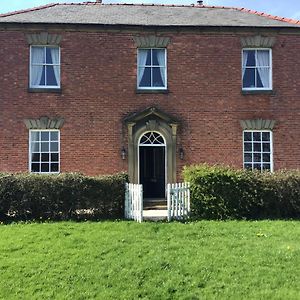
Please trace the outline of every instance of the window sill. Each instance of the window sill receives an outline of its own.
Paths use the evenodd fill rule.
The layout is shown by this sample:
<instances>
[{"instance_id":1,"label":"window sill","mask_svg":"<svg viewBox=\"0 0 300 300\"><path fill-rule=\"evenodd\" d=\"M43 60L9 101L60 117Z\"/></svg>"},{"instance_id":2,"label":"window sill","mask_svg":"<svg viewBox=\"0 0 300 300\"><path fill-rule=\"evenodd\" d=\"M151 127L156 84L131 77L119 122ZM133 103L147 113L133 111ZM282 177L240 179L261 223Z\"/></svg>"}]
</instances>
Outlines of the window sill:
<instances>
[{"instance_id":1,"label":"window sill","mask_svg":"<svg viewBox=\"0 0 300 300\"><path fill-rule=\"evenodd\" d=\"M28 88L28 92L31 93L53 93L60 94L62 93L62 89L60 88Z\"/></svg>"},{"instance_id":2,"label":"window sill","mask_svg":"<svg viewBox=\"0 0 300 300\"><path fill-rule=\"evenodd\" d=\"M252 95L261 94L274 95L277 93L273 90L241 90L241 94L244 95Z\"/></svg>"},{"instance_id":3,"label":"window sill","mask_svg":"<svg viewBox=\"0 0 300 300\"><path fill-rule=\"evenodd\" d=\"M168 94L169 92L169 90L167 89L136 89L136 94Z\"/></svg>"}]
</instances>

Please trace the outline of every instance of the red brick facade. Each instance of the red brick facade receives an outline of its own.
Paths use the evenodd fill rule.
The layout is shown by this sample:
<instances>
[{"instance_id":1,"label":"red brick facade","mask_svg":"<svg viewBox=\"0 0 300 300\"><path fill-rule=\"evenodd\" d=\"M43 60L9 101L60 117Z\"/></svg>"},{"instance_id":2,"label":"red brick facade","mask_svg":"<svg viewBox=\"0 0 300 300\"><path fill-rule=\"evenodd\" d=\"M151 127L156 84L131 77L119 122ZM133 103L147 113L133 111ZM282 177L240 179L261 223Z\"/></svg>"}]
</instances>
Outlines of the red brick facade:
<instances>
[{"instance_id":1,"label":"red brick facade","mask_svg":"<svg viewBox=\"0 0 300 300\"><path fill-rule=\"evenodd\" d=\"M267 94L261 93L244 95L241 90L241 36L254 35L258 32L179 32L171 31L160 34L171 38L167 51L168 93L136 93L137 50L132 37L144 32L112 31L73 31L64 29L58 32L62 35L61 50L61 93L28 92L29 78L29 46L26 40L26 30L8 30L1 28L0 33L0 58L1 62L0 83L0 171L18 172L28 170L28 130L24 124L24 119L45 116L53 117L60 116L66 120L61 130L61 172L77 171L91 175L112 173L127 170L129 161L121 159L121 147L127 148L128 132L123 119L132 113L143 110L148 107L156 107L180 120L177 138L177 175L181 172L183 165L205 162L209 163L228 164L238 168L243 168L243 150L241 120L262 118L276 120L276 124L273 133L274 159L274 169L288 168L289 169L300 168L300 86L299 82L300 34L274 32L270 29L264 31L263 35L276 36L276 42L273 48L273 92ZM178 151L181 146L184 150L184 160L180 159Z\"/></svg>"}]
</instances>

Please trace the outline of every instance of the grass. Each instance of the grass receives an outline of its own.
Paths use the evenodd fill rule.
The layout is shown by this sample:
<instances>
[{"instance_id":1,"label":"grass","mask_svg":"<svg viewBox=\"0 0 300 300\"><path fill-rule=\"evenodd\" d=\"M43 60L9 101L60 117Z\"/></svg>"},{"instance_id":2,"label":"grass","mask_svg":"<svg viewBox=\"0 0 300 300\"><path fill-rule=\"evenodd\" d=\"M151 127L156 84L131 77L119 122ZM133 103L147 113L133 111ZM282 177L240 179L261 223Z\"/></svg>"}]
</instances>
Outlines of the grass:
<instances>
[{"instance_id":1,"label":"grass","mask_svg":"<svg viewBox=\"0 0 300 300\"><path fill-rule=\"evenodd\" d=\"M122 221L120 222L97 222L76 223L72 222L50 223L13 224L0 226L0 299L220 299L300 299L300 223L296 221L266 221L254 222L234 221L222 222L206 221L186 223L138 223Z\"/></svg>"}]
</instances>

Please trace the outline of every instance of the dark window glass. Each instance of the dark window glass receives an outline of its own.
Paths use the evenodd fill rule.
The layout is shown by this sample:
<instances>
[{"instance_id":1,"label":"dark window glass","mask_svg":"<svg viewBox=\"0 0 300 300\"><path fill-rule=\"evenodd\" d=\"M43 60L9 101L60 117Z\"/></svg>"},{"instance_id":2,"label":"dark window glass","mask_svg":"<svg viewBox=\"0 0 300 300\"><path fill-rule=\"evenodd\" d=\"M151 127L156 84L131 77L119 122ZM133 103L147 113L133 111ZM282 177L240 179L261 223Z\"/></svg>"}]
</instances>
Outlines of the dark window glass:
<instances>
[{"instance_id":1,"label":"dark window glass","mask_svg":"<svg viewBox=\"0 0 300 300\"><path fill-rule=\"evenodd\" d=\"M146 67L144 71L144 73L142 77L142 79L140 83L140 86L143 87L151 87L151 69L150 67Z\"/></svg>"},{"instance_id":2,"label":"dark window glass","mask_svg":"<svg viewBox=\"0 0 300 300\"><path fill-rule=\"evenodd\" d=\"M259 132L253 132L253 141L261 141L261 133Z\"/></svg>"},{"instance_id":3,"label":"dark window glass","mask_svg":"<svg viewBox=\"0 0 300 300\"><path fill-rule=\"evenodd\" d=\"M253 167L254 169L261 170L261 164L254 164Z\"/></svg>"},{"instance_id":4,"label":"dark window glass","mask_svg":"<svg viewBox=\"0 0 300 300\"><path fill-rule=\"evenodd\" d=\"M243 165L245 166L245 169L252 169L252 164L245 163L247 164Z\"/></svg>"},{"instance_id":5,"label":"dark window glass","mask_svg":"<svg viewBox=\"0 0 300 300\"><path fill-rule=\"evenodd\" d=\"M269 164L263 164L263 169L266 170L270 170L271 169L271 165Z\"/></svg>"},{"instance_id":6,"label":"dark window glass","mask_svg":"<svg viewBox=\"0 0 300 300\"><path fill-rule=\"evenodd\" d=\"M51 172L58 172L59 171L59 167L58 163L51 163Z\"/></svg>"},{"instance_id":7,"label":"dark window glass","mask_svg":"<svg viewBox=\"0 0 300 300\"><path fill-rule=\"evenodd\" d=\"M270 141L270 133L268 132L263 132L262 135L262 140L265 141Z\"/></svg>"},{"instance_id":8,"label":"dark window glass","mask_svg":"<svg viewBox=\"0 0 300 300\"><path fill-rule=\"evenodd\" d=\"M248 54L246 67L247 66L255 67L256 65L255 54L255 50L246 50L246 51Z\"/></svg>"},{"instance_id":9,"label":"dark window glass","mask_svg":"<svg viewBox=\"0 0 300 300\"><path fill-rule=\"evenodd\" d=\"M263 143L263 152L270 152L270 144L268 143Z\"/></svg>"},{"instance_id":10,"label":"dark window glass","mask_svg":"<svg viewBox=\"0 0 300 300\"><path fill-rule=\"evenodd\" d=\"M248 152L252 151L252 143L244 143L244 151Z\"/></svg>"},{"instance_id":11,"label":"dark window glass","mask_svg":"<svg viewBox=\"0 0 300 300\"><path fill-rule=\"evenodd\" d=\"M147 50L147 54L146 65L151 65L151 50Z\"/></svg>"},{"instance_id":12,"label":"dark window glass","mask_svg":"<svg viewBox=\"0 0 300 300\"><path fill-rule=\"evenodd\" d=\"M54 71L54 67L52 66L48 66L46 67L47 75L47 85L50 86L57 86L57 82L56 77Z\"/></svg>"},{"instance_id":13,"label":"dark window glass","mask_svg":"<svg viewBox=\"0 0 300 300\"><path fill-rule=\"evenodd\" d=\"M46 48L46 63L48 64L52 64L53 62L51 54L51 48L47 47Z\"/></svg>"},{"instance_id":14,"label":"dark window glass","mask_svg":"<svg viewBox=\"0 0 300 300\"><path fill-rule=\"evenodd\" d=\"M57 153L51 153L51 161L54 162L58 162L59 160L59 154Z\"/></svg>"},{"instance_id":15,"label":"dark window glass","mask_svg":"<svg viewBox=\"0 0 300 300\"><path fill-rule=\"evenodd\" d=\"M40 162L40 153L33 153L32 156L32 162Z\"/></svg>"},{"instance_id":16,"label":"dark window glass","mask_svg":"<svg viewBox=\"0 0 300 300\"><path fill-rule=\"evenodd\" d=\"M34 172L40 172L40 164L38 163L32 163L31 166L31 171Z\"/></svg>"},{"instance_id":17,"label":"dark window glass","mask_svg":"<svg viewBox=\"0 0 300 300\"><path fill-rule=\"evenodd\" d=\"M41 166L41 172L49 172L49 163L42 163Z\"/></svg>"},{"instance_id":18,"label":"dark window glass","mask_svg":"<svg viewBox=\"0 0 300 300\"><path fill-rule=\"evenodd\" d=\"M252 141L252 137L251 132L244 132L244 141Z\"/></svg>"},{"instance_id":19,"label":"dark window glass","mask_svg":"<svg viewBox=\"0 0 300 300\"><path fill-rule=\"evenodd\" d=\"M270 154L268 153L264 153L263 156L263 162L270 162Z\"/></svg>"},{"instance_id":20,"label":"dark window glass","mask_svg":"<svg viewBox=\"0 0 300 300\"><path fill-rule=\"evenodd\" d=\"M42 153L41 156L41 161L44 162L49 162L49 153Z\"/></svg>"},{"instance_id":21,"label":"dark window glass","mask_svg":"<svg viewBox=\"0 0 300 300\"><path fill-rule=\"evenodd\" d=\"M248 88L255 87L255 69L246 69L244 73L243 82L243 87Z\"/></svg>"},{"instance_id":22,"label":"dark window glass","mask_svg":"<svg viewBox=\"0 0 300 300\"><path fill-rule=\"evenodd\" d=\"M247 162L252 162L252 154L250 153L245 153L244 156L244 161Z\"/></svg>"},{"instance_id":23,"label":"dark window glass","mask_svg":"<svg viewBox=\"0 0 300 300\"><path fill-rule=\"evenodd\" d=\"M261 147L261 143L254 143L253 146L254 149L252 150L255 152L261 152L262 151Z\"/></svg>"},{"instance_id":24,"label":"dark window glass","mask_svg":"<svg viewBox=\"0 0 300 300\"><path fill-rule=\"evenodd\" d=\"M161 74L160 68L156 68L156 67L152 69L153 71L153 86L156 87L162 87L164 86Z\"/></svg>"},{"instance_id":25,"label":"dark window glass","mask_svg":"<svg viewBox=\"0 0 300 300\"><path fill-rule=\"evenodd\" d=\"M253 154L254 158L254 162L261 162L261 154L259 153L255 153Z\"/></svg>"}]
</instances>

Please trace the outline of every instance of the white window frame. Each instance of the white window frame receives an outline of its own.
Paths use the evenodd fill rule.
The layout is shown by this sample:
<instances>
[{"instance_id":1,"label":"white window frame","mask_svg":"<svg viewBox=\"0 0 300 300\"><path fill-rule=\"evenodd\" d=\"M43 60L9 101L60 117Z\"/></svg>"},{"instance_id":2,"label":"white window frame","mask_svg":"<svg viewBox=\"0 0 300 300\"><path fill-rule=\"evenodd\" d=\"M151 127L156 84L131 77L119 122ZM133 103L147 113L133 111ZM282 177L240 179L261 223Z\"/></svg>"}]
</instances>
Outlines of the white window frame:
<instances>
[{"instance_id":1,"label":"white window frame","mask_svg":"<svg viewBox=\"0 0 300 300\"><path fill-rule=\"evenodd\" d=\"M61 50L59 46L51 45L31 45L30 48L30 57L29 76L29 84L30 88L47 89L57 89L61 88ZM32 85L31 76L32 78L32 48L34 48L35 47L41 47L45 49L46 52L46 48L58 48L59 54L59 64L46 64L48 63L41 64L44 66L58 66L59 68L59 80L58 85L52 86L54 85ZM45 75L45 82L47 82L46 79L46 72ZM46 53L45 56L46 58Z\"/></svg>"},{"instance_id":2,"label":"white window frame","mask_svg":"<svg viewBox=\"0 0 300 300\"><path fill-rule=\"evenodd\" d=\"M29 160L29 172L33 174L59 174L60 172L61 153L60 140L60 130L58 129L30 129L29 132L29 146L28 150ZM58 167L58 171L54 172L48 171L50 172L32 172L32 168L31 143L31 136L32 132L58 132L58 152L59 156ZM42 153L41 151L38 153ZM49 153L50 154L51 154L50 150Z\"/></svg>"},{"instance_id":3,"label":"white window frame","mask_svg":"<svg viewBox=\"0 0 300 300\"><path fill-rule=\"evenodd\" d=\"M242 90L245 91L268 90L272 90L273 88L273 79L272 56L272 49L270 48L244 48L242 49L241 58L241 65L242 83ZM243 87L243 53L244 51L248 51L250 50L255 51L260 50L265 51L269 51L269 59L270 63L269 70L269 80L270 86L266 88L267 87L250 87L252 88ZM257 69L257 66L253 67L246 67L246 69L248 68L252 68ZM256 81L256 71L255 73L255 83ZM256 60L257 62L257 59Z\"/></svg>"},{"instance_id":4,"label":"white window frame","mask_svg":"<svg viewBox=\"0 0 300 300\"><path fill-rule=\"evenodd\" d=\"M273 155L273 132L270 130L244 130L242 134L243 134L243 168L246 169L245 166L245 164L249 164L249 162L245 162L245 146L244 133L247 132L259 132L261 133L266 132L270 133L270 170L268 171L273 172L274 168ZM260 163L261 164L263 164L264 163L262 159ZM254 154L253 148L251 152L253 156L253 152ZM252 168L252 170L256 170L260 171L257 169L253 169L253 165ZM261 155L263 154L263 151L260 151ZM253 145L253 140L251 142ZM252 165L253 163L253 158L252 160ZM263 171L261 167L261 172Z\"/></svg>"},{"instance_id":5,"label":"white window frame","mask_svg":"<svg viewBox=\"0 0 300 300\"><path fill-rule=\"evenodd\" d=\"M168 86L167 69L167 48L157 48L153 47L155 48L138 48L137 51L137 89L140 90L167 90ZM147 87L139 86L139 82L138 78L139 70L140 67L144 67L139 65L139 51L141 50L164 50L165 52L165 86L159 87ZM151 64L152 65L145 66L147 67L151 67L151 73L153 68L154 67L161 67L156 65L155 66ZM152 53L151 54L152 56Z\"/></svg>"}]
</instances>

